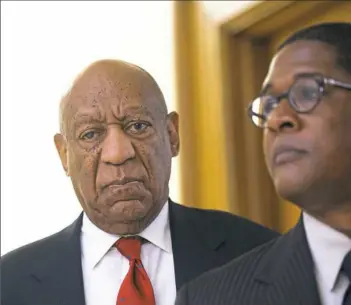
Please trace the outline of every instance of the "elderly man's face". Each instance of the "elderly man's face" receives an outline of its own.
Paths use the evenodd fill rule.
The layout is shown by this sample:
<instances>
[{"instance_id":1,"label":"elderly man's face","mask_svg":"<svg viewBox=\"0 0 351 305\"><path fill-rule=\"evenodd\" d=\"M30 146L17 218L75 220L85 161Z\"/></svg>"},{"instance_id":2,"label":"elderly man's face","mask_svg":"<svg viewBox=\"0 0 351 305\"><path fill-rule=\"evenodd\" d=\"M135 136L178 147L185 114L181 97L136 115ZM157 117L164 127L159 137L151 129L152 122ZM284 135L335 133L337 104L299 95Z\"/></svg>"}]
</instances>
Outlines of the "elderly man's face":
<instances>
[{"instance_id":1,"label":"elderly man's face","mask_svg":"<svg viewBox=\"0 0 351 305\"><path fill-rule=\"evenodd\" d=\"M59 134L55 136L55 142L61 157L62 163L70 176L76 193L88 217L98 226L107 232L118 234L135 234L144 229L157 215L168 198L168 185L171 167L171 158L178 154L179 145L178 130L178 118L176 113L167 114L162 95L155 83L141 70L119 62L109 61L93 65L76 81L63 107L63 119L64 135Z\"/></svg>"},{"instance_id":2,"label":"elderly man's face","mask_svg":"<svg viewBox=\"0 0 351 305\"><path fill-rule=\"evenodd\" d=\"M277 190L281 196L298 204L310 212L322 214L328 210L333 209L351 200L351 92L337 87L327 86L323 97L319 104L309 113L297 113L289 105L287 100L283 100L271 113L268 119L264 134L264 150L267 165ZM277 96L287 91L299 74L310 73L317 73L347 83L351 83L351 75L336 65L336 54L331 46L318 42L300 41L287 46L280 51L273 60L265 82L270 94ZM290 147L290 151L277 157L278 151L284 147Z\"/></svg>"}]
</instances>

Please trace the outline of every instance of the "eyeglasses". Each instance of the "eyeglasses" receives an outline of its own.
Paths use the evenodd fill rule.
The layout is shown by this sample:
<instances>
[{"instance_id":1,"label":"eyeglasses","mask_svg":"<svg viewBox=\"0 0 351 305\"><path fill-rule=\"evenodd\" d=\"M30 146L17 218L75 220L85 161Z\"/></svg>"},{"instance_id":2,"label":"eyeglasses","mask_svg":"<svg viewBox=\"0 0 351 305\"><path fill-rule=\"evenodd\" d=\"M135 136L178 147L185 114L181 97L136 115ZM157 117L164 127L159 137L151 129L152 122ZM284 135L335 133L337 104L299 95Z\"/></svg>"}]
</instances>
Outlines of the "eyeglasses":
<instances>
[{"instance_id":1,"label":"eyeglasses","mask_svg":"<svg viewBox=\"0 0 351 305\"><path fill-rule=\"evenodd\" d=\"M313 74L315 75L304 75L297 78L288 91L277 97L264 94L258 97L249 105L248 114L252 121L257 127L264 128L268 117L271 113L279 104L283 99L287 99L292 109L299 113L307 113L312 111L318 104L324 95L326 86L329 85L351 91L351 84L344 83L333 79Z\"/></svg>"}]
</instances>

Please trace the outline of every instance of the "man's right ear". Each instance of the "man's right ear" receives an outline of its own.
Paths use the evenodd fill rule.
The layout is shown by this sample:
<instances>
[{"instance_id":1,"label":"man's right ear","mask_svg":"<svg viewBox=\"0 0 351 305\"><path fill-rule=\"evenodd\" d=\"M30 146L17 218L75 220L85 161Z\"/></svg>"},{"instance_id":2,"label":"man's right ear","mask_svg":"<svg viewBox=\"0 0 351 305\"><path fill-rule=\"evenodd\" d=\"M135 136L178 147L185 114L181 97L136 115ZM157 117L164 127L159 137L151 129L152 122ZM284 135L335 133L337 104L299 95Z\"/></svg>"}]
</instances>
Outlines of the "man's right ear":
<instances>
[{"instance_id":1,"label":"man's right ear","mask_svg":"<svg viewBox=\"0 0 351 305\"><path fill-rule=\"evenodd\" d=\"M60 157L62 165L68 177L70 175L69 171L68 162L67 141L64 135L60 134L56 134L54 137L54 139L55 145Z\"/></svg>"}]
</instances>

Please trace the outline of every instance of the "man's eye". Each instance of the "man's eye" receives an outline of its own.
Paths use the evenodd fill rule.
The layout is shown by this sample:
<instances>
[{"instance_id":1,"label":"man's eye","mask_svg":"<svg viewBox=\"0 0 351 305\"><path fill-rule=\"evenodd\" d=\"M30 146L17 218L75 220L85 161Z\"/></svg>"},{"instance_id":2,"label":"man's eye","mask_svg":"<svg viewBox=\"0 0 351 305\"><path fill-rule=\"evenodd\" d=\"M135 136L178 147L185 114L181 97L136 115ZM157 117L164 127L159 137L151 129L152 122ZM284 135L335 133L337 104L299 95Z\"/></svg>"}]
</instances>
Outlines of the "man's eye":
<instances>
[{"instance_id":1,"label":"man's eye","mask_svg":"<svg viewBox=\"0 0 351 305\"><path fill-rule=\"evenodd\" d=\"M88 131L84 133L83 133L81 137L81 139L86 140L91 140L95 138L98 134L96 131Z\"/></svg>"},{"instance_id":2,"label":"man's eye","mask_svg":"<svg viewBox=\"0 0 351 305\"><path fill-rule=\"evenodd\" d=\"M140 122L136 122L138 123L134 123L130 125L129 125L127 129L133 133L140 133L146 130L150 125L146 123Z\"/></svg>"},{"instance_id":3,"label":"man's eye","mask_svg":"<svg viewBox=\"0 0 351 305\"><path fill-rule=\"evenodd\" d=\"M300 89L298 92L300 98L304 100L315 100L318 96L318 90L316 88L306 87L308 86L301 88Z\"/></svg>"}]
</instances>

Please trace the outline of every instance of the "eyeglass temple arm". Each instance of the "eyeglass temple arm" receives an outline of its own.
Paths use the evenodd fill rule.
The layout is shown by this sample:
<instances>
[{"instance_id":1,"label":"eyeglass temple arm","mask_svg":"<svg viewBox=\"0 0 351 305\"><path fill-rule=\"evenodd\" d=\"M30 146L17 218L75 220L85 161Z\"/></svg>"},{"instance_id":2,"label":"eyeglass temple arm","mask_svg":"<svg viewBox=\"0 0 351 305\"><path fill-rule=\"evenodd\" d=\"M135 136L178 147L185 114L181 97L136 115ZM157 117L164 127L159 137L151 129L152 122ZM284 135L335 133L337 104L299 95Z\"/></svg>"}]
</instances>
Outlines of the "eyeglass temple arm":
<instances>
[{"instance_id":1,"label":"eyeglass temple arm","mask_svg":"<svg viewBox=\"0 0 351 305\"><path fill-rule=\"evenodd\" d=\"M328 78L324 78L324 82L327 84L335 86L349 90L351 90L351 84L349 84L342 82L332 79Z\"/></svg>"}]
</instances>

